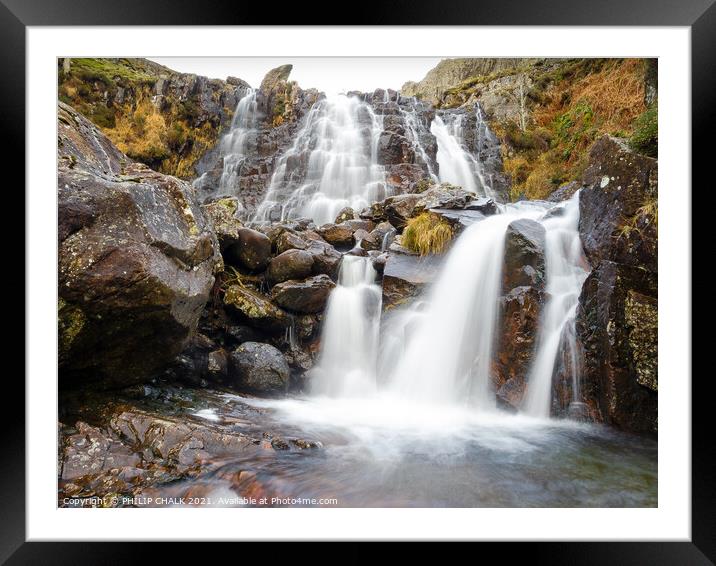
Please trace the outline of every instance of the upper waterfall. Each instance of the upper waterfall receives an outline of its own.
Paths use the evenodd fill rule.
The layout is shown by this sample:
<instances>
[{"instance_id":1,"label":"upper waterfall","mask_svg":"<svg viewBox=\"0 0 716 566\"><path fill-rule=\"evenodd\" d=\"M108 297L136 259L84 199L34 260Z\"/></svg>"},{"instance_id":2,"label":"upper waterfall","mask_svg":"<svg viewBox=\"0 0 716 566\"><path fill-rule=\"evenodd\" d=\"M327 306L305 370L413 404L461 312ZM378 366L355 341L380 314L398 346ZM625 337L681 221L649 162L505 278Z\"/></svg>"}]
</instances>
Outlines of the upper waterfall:
<instances>
[{"instance_id":1,"label":"upper waterfall","mask_svg":"<svg viewBox=\"0 0 716 566\"><path fill-rule=\"evenodd\" d=\"M255 219L261 221L308 217L320 225L334 220L338 212L345 207L360 209L386 196L384 168L378 165L377 146L382 129L382 120L369 105L354 96L338 95L319 100L312 108L292 147L280 158L276 166L264 201L258 208Z\"/></svg>"}]
</instances>

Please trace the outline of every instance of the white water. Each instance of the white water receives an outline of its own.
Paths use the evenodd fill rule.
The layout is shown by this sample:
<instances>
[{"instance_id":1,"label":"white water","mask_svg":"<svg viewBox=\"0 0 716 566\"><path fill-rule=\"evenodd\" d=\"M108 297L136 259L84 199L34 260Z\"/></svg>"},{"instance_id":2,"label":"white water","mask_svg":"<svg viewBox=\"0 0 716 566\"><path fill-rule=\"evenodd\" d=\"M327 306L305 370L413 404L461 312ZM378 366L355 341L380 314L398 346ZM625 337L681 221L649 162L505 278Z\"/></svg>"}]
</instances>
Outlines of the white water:
<instances>
[{"instance_id":1,"label":"white water","mask_svg":"<svg viewBox=\"0 0 716 566\"><path fill-rule=\"evenodd\" d=\"M400 106L400 112L404 120L406 128L406 133L413 146L414 151L427 168L428 174L432 181L438 182L439 178L434 171L426 151L420 139L419 131L421 127L417 114L414 108L418 103L416 99L412 98L413 109L407 111Z\"/></svg>"},{"instance_id":2,"label":"white water","mask_svg":"<svg viewBox=\"0 0 716 566\"><path fill-rule=\"evenodd\" d=\"M223 159L223 168L219 183L219 194L234 194L237 189L237 181L242 173L242 168L248 157L255 148L258 119L256 92L252 89L248 89L246 93L238 102L229 132L220 140L219 151Z\"/></svg>"},{"instance_id":3,"label":"white water","mask_svg":"<svg viewBox=\"0 0 716 566\"><path fill-rule=\"evenodd\" d=\"M438 175L440 182L445 182L460 186L469 191L481 196L494 197L493 192L483 173L481 163L465 148L464 139L464 125L467 116L463 113L438 115L433 119L430 130L436 138L438 148L436 157L439 167ZM475 112L480 112L478 107Z\"/></svg>"},{"instance_id":4,"label":"white water","mask_svg":"<svg viewBox=\"0 0 716 566\"><path fill-rule=\"evenodd\" d=\"M255 220L260 221L307 217L312 219L319 225L333 221L341 209L347 206L359 210L386 196L384 168L377 164L377 145L382 129L382 119L374 113L371 107L354 96L338 95L319 100L312 108L292 147L280 159L273 174L265 200L258 208Z\"/></svg>"},{"instance_id":5,"label":"white water","mask_svg":"<svg viewBox=\"0 0 716 566\"><path fill-rule=\"evenodd\" d=\"M376 283L376 273L369 258L347 255L342 258L338 284L331 294L328 302L322 335L321 353L316 366L312 371L311 380L312 391L317 394L353 398L376 393L376 367L381 306L381 289Z\"/></svg>"},{"instance_id":6,"label":"white water","mask_svg":"<svg viewBox=\"0 0 716 566\"><path fill-rule=\"evenodd\" d=\"M546 203L526 202L502 206L501 213L470 225L454 244L430 289L410 307L398 309L385 321L379 338L380 290L374 283L375 276L368 258L345 256L338 287L332 292L325 323L321 356L315 372L313 392L349 400L368 396L414 407L463 406L480 413L491 412L497 404L492 384L493 349L500 329L497 323L502 285L505 234L510 223L517 219L530 219L540 222L545 228L546 291L549 298L544 308L523 408L528 417L548 418L555 360L560 350L570 358L575 400L579 400L577 347L574 324L578 296L587 274L577 227L579 209L577 196L549 210Z\"/></svg>"},{"instance_id":7,"label":"white water","mask_svg":"<svg viewBox=\"0 0 716 566\"><path fill-rule=\"evenodd\" d=\"M574 401L580 401L579 384L579 369L575 322L575 317L580 291L588 274L578 231L579 213L579 192L573 198L560 206L563 210L562 214L550 216L542 222L546 230L545 253L546 291L549 297L541 316L536 351L528 378L527 392L523 402L523 409L527 414L537 417L550 417L552 382L556 362L561 344L569 359L567 370L571 372Z\"/></svg>"},{"instance_id":8,"label":"white water","mask_svg":"<svg viewBox=\"0 0 716 566\"><path fill-rule=\"evenodd\" d=\"M495 397L491 385L491 369L499 300L502 288L501 276L504 252L505 233L509 224L517 218L537 218L542 214L539 208L510 205L501 213L469 226L456 242L427 298L427 306L410 309L396 320L389 332L393 342L388 356L398 356L399 361L389 376L390 388L402 397L437 403L469 404L483 411L495 407ZM396 336L402 343L399 353L395 351Z\"/></svg>"}]
</instances>

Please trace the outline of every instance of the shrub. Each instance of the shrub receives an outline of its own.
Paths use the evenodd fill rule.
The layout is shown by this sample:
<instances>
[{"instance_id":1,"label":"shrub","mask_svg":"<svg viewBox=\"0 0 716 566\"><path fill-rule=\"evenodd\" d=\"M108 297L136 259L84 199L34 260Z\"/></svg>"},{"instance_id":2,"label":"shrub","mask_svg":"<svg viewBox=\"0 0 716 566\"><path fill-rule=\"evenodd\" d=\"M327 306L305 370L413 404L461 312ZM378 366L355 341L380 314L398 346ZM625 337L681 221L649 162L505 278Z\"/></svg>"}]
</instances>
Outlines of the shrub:
<instances>
[{"instance_id":1,"label":"shrub","mask_svg":"<svg viewBox=\"0 0 716 566\"><path fill-rule=\"evenodd\" d=\"M658 111L657 104L654 104L637 118L635 122L633 134L629 141L629 145L633 150L648 156L656 158L658 155Z\"/></svg>"},{"instance_id":2,"label":"shrub","mask_svg":"<svg viewBox=\"0 0 716 566\"><path fill-rule=\"evenodd\" d=\"M422 256L430 254L438 254L443 252L451 241L453 236L453 231L451 226L448 222L438 215L430 212L425 212L407 221L402 237L402 243L406 248L418 253Z\"/></svg>"}]
</instances>

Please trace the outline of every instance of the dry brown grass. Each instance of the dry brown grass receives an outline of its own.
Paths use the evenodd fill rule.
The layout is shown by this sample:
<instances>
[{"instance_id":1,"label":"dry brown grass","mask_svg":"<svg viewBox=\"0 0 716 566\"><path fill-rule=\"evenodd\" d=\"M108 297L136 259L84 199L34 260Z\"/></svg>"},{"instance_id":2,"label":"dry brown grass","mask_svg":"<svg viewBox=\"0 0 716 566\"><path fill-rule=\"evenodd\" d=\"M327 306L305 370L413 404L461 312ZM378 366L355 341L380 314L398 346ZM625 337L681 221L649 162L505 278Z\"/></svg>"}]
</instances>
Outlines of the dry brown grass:
<instances>
[{"instance_id":1,"label":"dry brown grass","mask_svg":"<svg viewBox=\"0 0 716 566\"><path fill-rule=\"evenodd\" d=\"M430 254L438 254L443 252L451 241L453 236L453 231L451 226L448 222L438 215L430 212L425 212L415 217L410 219L404 229L401 242L407 248L418 253L422 256Z\"/></svg>"}]
</instances>

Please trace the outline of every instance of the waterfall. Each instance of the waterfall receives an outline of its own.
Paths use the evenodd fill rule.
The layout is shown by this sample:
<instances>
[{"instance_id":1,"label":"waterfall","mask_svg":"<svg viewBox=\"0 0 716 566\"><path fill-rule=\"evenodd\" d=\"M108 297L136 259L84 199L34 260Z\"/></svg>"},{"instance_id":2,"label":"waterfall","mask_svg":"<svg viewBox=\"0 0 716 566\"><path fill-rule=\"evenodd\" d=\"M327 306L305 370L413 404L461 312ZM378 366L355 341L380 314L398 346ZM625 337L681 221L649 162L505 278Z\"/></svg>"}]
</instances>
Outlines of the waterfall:
<instances>
[{"instance_id":1,"label":"waterfall","mask_svg":"<svg viewBox=\"0 0 716 566\"><path fill-rule=\"evenodd\" d=\"M328 303L322 333L321 350L317 365L312 372L312 389L314 393L339 397L355 397L376 392L376 368L381 302L381 289L376 283L376 274L370 258L346 255L342 259L338 284L331 294Z\"/></svg>"},{"instance_id":2,"label":"waterfall","mask_svg":"<svg viewBox=\"0 0 716 566\"><path fill-rule=\"evenodd\" d=\"M341 209L348 206L359 210L386 196L384 168L377 164L378 141L382 130L382 118L376 115L370 106L355 96L338 95L322 99L314 104L293 145L278 161L264 201L258 208L255 220L262 221L306 217L313 219L319 225L333 221Z\"/></svg>"},{"instance_id":3,"label":"waterfall","mask_svg":"<svg viewBox=\"0 0 716 566\"><path fill-rule=\"evenodd\" d=\"M548 299L541 317L536 350L527 381L528 386L522 409L528 414L537 417L550 417L552 382L557 357L561 351L567 354L569 362L565 369L571 373L574 401L581 401L579 382L579 357L575 326L575 315L581 288L588 274L578 231L579 213L579 192L572 199L550 211L542 222L546 230L545 255L546 287Z\"/></svg>"},{"instance_id":4,"label":"waterfall","mask_svg":"<svg viewBox=\"0 0 716 566\"><path fill-rule=\"evenodd\" d=\"M454 245L448 256L439 276L427 298L427 305L422 313L410 312L398 317L387 334L402 340L402 351L389 379L391 389L401 396L432 403L467 403L481 409L488 409L495 406L495 398L491 388L491 369L500 291L505 235L508 225L518 217L537 216L540 212L533 210L519 214L515 208L506 208L505 212L487 218L468 227Z\"/></svg>"},{"instance_id":5,"label":"waterfall","mask_svg":"<svg viewBox=\"0 0 716 566\"><path fill-rule=\"evenodd\" d=\"M223 168L218 185L218 195L231 195L236 193L237 181L241 175L243 166L251 152L255 148L258 118L256 92L252 89L247 89L246 93L238 102L232 121L229 132L221 138L219 145L219 152L223 160Z\"/></svg>"},{"instance_id":6,"label":"waterfall","mask_svg":"<svg viewBox=\"0 0 716 566\"><path fill-rule=\"evenodd\" d=\"M400 112L405 124L407 137L411 141L415 153L425 165L429 176L434 182L438 182L439 178L436 174L420 137L420 130L425 128L419 121L415 107L419 104L416 98L411 98L411 110L405 110L401 105Z\"/></svg>"},{"instance_id":7,"label":"waterfall","mask_svg":"<svg viewBox=\"0 0 716 566\"><path fill-rule=\"evenodd\" d=\"M490 185L486 180L479 160L468 151L465 146L465 124L467 116L463 111L456 113L445 113L441 116L435 116L430 129L437 141L438 149L436 158L439 166L438 180L460 186L469 191L482 196L495 197ZM478 105L475 112L480 112Z\"/></svg>"}]
</instances>

